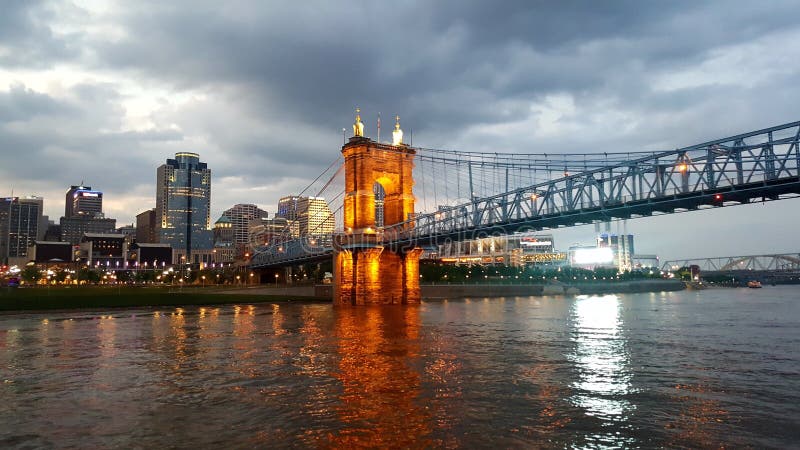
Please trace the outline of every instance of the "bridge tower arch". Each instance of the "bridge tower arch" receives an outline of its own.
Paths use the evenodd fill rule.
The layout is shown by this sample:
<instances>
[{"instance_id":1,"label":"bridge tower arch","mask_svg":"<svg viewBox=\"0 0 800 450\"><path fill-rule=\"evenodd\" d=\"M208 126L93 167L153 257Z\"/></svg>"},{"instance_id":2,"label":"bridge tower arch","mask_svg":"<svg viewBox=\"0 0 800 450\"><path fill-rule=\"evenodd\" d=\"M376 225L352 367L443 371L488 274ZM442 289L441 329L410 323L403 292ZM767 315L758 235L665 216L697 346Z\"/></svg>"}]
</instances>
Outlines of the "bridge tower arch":
<instances>
[{"instance_id":1,"label":"bridge tower arch","mask_svg":"<svg viewBox=\"0 0 800 450\"><path fill-rule=\"evenodd\" d=\"M419 257L422 250L417 248L390 247L382 245L383 229L376 221L375 183L380 184L385 194L383 201L383 226L387 227L407 221L414 214L413 175L414 158L417 151L403 143L398 119L394 129L401 135L391 144L376 142L363 136L363 125L358 114L353 128L354 134L343 147L345 183L344 214L344 232L335 236L334 255L334 305L386 304L412 304L420 302L419 279Z\"/></svg>"}]
</instances>

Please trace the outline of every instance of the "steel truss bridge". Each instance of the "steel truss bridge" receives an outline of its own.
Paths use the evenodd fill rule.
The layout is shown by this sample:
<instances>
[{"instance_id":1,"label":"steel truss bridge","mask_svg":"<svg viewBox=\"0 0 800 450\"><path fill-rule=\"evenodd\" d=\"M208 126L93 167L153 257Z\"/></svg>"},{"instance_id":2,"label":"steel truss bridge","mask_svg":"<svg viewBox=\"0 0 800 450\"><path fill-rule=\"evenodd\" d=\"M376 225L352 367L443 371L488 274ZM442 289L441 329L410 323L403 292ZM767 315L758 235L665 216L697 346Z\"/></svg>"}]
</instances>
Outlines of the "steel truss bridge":
<instances>
[{"instance_id":1,"label":"steel truss bridge","mask_svg":"<svg viewBox=\"0 0 800 450\"><path fill-rule=\"evenodd\" d=\"M667 151L649 152L551 155L543 154L532 155L486 154L440 150L417 149L416 161L423 175L426 167L452 167L451 172L432 171L433 177L419 179L415 168L415 196L427 203L431 190L441 192L457 184L459 201L445 204L434 202L435 210L418 214L401 223L377 229L373 235L364 236L364 245L382 245L390 247L427 247L445 243L488 236L573 226L598 222L688 211L797 197L800 193L800 121ZM333 252L336 234L308 236L285 241L257 249L251 263L254 268L279 267L329 258ZM486 168L492 169L495 182L486 182Z\"/></svg>"},{"instance_id":2,"label":"steel truss bridge","mask_svg":"<svg viewBox=\"0 0 800 450\"><path fill-rule=\"evenodd\" d=\"M715 272L756 271L800 271L800 253L787 253L783 254L751 255L703 258L665 261L662 265L661 270L668 271L690 266L695 265L699 267L701 271L707 272L711 271Z\"/></svg>"}]
</instances>

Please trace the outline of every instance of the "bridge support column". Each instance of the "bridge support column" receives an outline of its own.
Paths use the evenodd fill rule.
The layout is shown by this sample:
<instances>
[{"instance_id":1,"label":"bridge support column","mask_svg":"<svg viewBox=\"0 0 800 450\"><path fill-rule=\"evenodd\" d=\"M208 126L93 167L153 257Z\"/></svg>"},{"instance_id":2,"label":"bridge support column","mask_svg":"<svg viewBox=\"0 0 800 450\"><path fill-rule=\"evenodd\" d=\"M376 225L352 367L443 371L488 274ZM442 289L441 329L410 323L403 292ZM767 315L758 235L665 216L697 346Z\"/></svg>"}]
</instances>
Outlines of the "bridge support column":
<instances>
[{"instance_id":1,"label":"bridge support column","mask_svg":"<svg viewBox=\"0 0 800 450\"><path fill-rule=\"evenodd\" d=\"M334 237L334 305L411 304L420 303L419 274L419 260L421 248L391 246L392 239L396 239L398 234L411 229L413 222L406 222L414 215L413 168L416 151L403 143L398 117L391 145L373 141L363 136L363 126L358 115L354 127L354 135L342 148L345 172L345 192L343 214L344 232ZM383 224L376 223L375 183L381 186L385 195L383 202ZM392 231L384 236L386 228Z\"/></svg>"},{"instance_id":2,"label":"bridge support column","mask_svg":"<svg viewBox=\"0 0 800 450\"><path fill-rule=\"evenodd\" d=\"M419 259L422 249L413 249L409 251L396 251L381 247L343 249L334 254L334 304L343 306L356 305L399 304L418 304L421 300L419 282Z\"/></svg>"}]
</instances>

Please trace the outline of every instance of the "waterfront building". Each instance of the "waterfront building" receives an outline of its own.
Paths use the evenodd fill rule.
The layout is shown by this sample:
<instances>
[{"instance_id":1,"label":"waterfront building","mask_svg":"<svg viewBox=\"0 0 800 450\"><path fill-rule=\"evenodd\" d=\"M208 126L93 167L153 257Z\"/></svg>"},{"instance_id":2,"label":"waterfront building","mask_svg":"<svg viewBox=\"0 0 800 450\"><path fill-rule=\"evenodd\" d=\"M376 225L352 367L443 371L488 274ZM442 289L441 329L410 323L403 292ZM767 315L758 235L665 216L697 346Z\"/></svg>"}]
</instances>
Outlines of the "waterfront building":
<instances>
[{"instance_id":1,"label":"waterfront building","mask_svg":"<svg viewBox=\"0 0 800 450\"><path fill-rule=\"evenodd\" d=\"M104 267L111 269L123 268L126 266L127 246L125 236L121 234L115 234L87 233L82 236L79 246L78 259L81 263L91 266Z\"/></svg>"},{"instance_id":2,"label":"waterfront building","mask_svg":"<svg viewBox=\"0 0 800 450\"><path fill-rule=\"evenodd\" d=\"M42 197L8 197L0 200L0 263L11 265L20 265L29 262L29 248L44 236L44 231L41 227L42 221L43 201Z\"/></svg>"},{"instance_id":3,"label":"waterfront building","mask_svg":"<svg viewBox=\"0 0 800 450\"><path fill-rule=\"evenodd\" d=\"M286 196L279 199L277 212L275 217L280 217L285 218L289 220L297 220L298 216L298 211L297 207L298 201L302 198L299 196Z\"/></svg>"},{"instance_id":4,"label":"waterfront building","mask_svg":"<svg viewBox=\"0 0 800 450\"><path fill-rule=\"evenodd\" d=\"M604 233L597 236L597 248L610 248L612 252L614 264L620 272L632 269L632 258L634 254L634 238L632 234L620 234L622 235Z\"/></svg>"},{"instance_id":5,"label":"waterfront building","mask_svg":"<svg viewBox=\"0 0 800 450\"><path fill-rule=\"evenodd\" d=\"M134 242L129 248L129 268L133 268L137 270L143 270L160 268L165 266L173 261L172 248L169 244L149 243L144 243Z\"/></svg>"},{"instance_id":6,"label":"waterfront building","mask_svg":"<svg viewBox=\"0 0 800 450\"><path fill-rule=\"evenodd\" d=\"M103 193L88 186L79 185L70 187L65 196L65 214L60 220L61 235L60 240L75 245L79 244L84 234L88 233L101 234L114 233L116 228L116 220L105 218L102 211L102 205Z\"/></svg>"},{"instance_id":7,"label":"waterfront building","mask_svg":"<svg viewBox=\"0 0 800 450\"><path fill-rule=\"evenodd\" d=\"M174 250L173 258L182 256L189 264L210 263L212 258L213 240L210 217L211 172L206 163L201 162L197 153L178 152L173 159L169 159L157 169L156 211L156 233L159 243L169 243Z\"/></svg>"},{"instance_id":8,"label":"waterfront building","mask_svg":"<svg viewBox=\"0 0 800 450\"><path fill-rule=\"evenodd\" d=\"M67 242L58 242L36 241L30 252L30 259L38 264L61 264L73 262L73 248L71 244Z\"/></svg>"},{"instance_id":9,"label":"waterfront building","mask_svg":"<svg viewBox=\"0 0 800 450\"><path fill-rule=\"evenodd\" d=\"M46 229L43 239L45 241L52 242L61 241L62 230L60 224L49 223Z\"/></svg>"},{"instance_id":10,"label":"waterfront building","mask_svg":"<svg viewBox=\"0 0 800 450\"><path fill-rule=\"evenodd\" d=\"M241 256L250 251L249 226L250 222L257 219L267 219L268 213L253 204L238 204L223 212L223 217L227 217L231 227L233 235L232 237L237 256Z\"/></svg>"},{"instance_id":11,"label":"waterfront building","mask_svg":"<svg viewBox=\"0 0 800 450\"><path fill-rule=\"evenodd\" d=\"M654 254L634 254L631 259L632 261L632 269L660 269L660 261L658 256Z\"/></svg>"},{"instance_id":12,"label":"waterfront building","mask_svg":"<svg viewBox=\"0 0 800 450\"><path fill-rule=\"evenodd\" d=\"M157 243L156 228L156 210L154 208L137 214L136 219L136 242L141 243Z\"/></svg>"},{"instance_id":13,"label":"waterfront building","mask_svg":"<svg viewBox=\"0 0 800 450\"><path fill-rule=\"evenodd\" d=\"M296 196L292 195L281 198L278 203L278 211L275 216L286 219L291 222L296 220L299 228L299 236L329 234L333 232L335 224L335 219L327 203L323 197L318 197Z\"/></svg>"},{"instance_id":14,"label":"waterfront building","mask_svg":"<svg viewBox=\"0 0 800 450\"><path fill-rule=\"evenodd\" d=\"M102 213L102 206L103 192L94 190L89 186L80 186L73 186L67 191L65 201L65 212L64 217L70 218L76 216L85 216L94 217Z\"/></svg>"},{"instance_id":15,"label":"waterfront building","mask_svg":"<svg viewBox=\"0 0 800 450\"><path fill-rule=\"evenodd\" d=\"M76 245L80 244L83 235L88 233L97 234L111 234L115 233L116 227L116 220L102 217L102 212L99 216L78 215L71 217L63 217L60 219L61 237L61 241Z\"/></svg>"},{"instance_id":16,"label":"waterfront building","mask_svg":"<svg viewBox=\"0 0 800 450\"><path fill-rule=\"evenodd\" d=\"M213 231L214 245L213 249L214 257L212 262L216 263L223 262L230 262L234 261L236 254L233 225L229 217L223 215L215 222Z\"/></svg>"},{"instance_id":17,"label":"waterfront building","mask_svg":"<svg viewBox=\"0 0 800 450\"><path fill-rule=\"evenodd\" d=\"M292 238L300 237L300 227L299 222L295 220L291 220L281 217L276 217L272 219L265 218L252 220L249 225L249 238L251 248L270 245Z\"/></svg>"},{"instance_id":18,"label":"waterfront building","mask_svg":"<svg viewBox=\"0 0 800 450\"><path fill-rule=\"evenodd\" d=\"M299 232L300 236L329 234L333 233L335 224L333 215L325 199L321 197L300 197L297 203L297 219L299 223Z\"/></svg>"},{"instance_id":19,"label":"waterfront building","mask_svg":"<svg viewBox=\"0 0 800 450\"><path fill-rule=\"evenodd\" d=\"M448 243L439 246L436 252L427 253L426 258L438 259L442 262L460 264L503 264L517 267L527 265L562 265L566 263L567 257L566 253L555 251L553 235L545 235L524 233L511 235L494 236L478 239Z\"/></svg>"}]
</instances>

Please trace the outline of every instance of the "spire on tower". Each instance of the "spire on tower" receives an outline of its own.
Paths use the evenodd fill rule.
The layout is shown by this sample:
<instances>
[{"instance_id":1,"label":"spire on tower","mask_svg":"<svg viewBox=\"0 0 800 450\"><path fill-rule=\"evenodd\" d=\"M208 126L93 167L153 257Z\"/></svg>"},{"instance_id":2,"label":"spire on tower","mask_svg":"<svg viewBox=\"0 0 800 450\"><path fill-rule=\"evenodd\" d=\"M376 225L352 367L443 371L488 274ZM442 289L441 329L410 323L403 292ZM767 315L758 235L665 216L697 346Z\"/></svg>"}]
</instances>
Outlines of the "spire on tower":
<instances>
[{"instance_id":1,"label":"spire on tower","mask_svg":"<svg viewBox=\"0 0 800 450\"><path fill-rule=\"evenodd\" d=\"M355 121L353 125L353 133L355 137L363 137L364 125L361 121L360 114L360 108L356 107L356 114Z\"/></svg>"},{"instance_id":2,"label":"spire on tower","mask_svg":"<svg viewBox=\"0 0 800 450\"><path fill-rule=\"evenodd\" d=\"M394 131L392 133L393 141L393 145L399 145L403 144L403 132L400 127L400 118L398 114L396 117L396 122Z\"/></svg>"}]
</instances>

